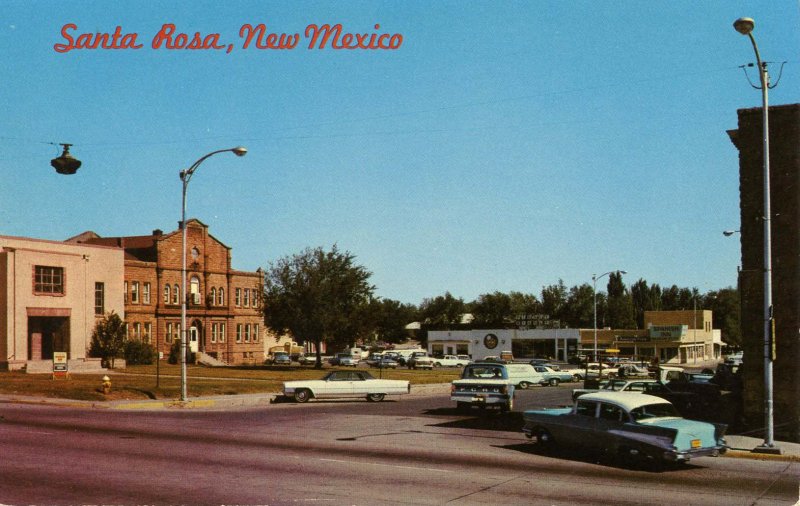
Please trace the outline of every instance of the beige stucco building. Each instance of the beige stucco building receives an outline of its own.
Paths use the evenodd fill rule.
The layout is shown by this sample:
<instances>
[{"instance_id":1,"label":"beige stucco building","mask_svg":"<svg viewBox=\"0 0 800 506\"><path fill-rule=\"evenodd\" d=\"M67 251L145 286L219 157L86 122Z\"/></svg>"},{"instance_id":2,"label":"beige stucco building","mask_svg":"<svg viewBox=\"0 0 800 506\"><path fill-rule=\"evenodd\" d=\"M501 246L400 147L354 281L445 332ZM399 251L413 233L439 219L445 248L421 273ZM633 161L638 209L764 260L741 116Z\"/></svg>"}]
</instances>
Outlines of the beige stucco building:
<instances>
[{"instance_id":1,"label":"beige stucco building","mask_svg":"<svg viewBox=\"0 0 800 506\"><path fill-rule=\"evenodd\" d=\"M124 319L123 287L121 281L124 276L123 249L116 247L69 244L60 242L18 237L0 236L0 369L20 369L43 362L52 362L54 352L67 352L71 366L85 359L97 320L113 310Z\"/></svg>"}]
</instances>

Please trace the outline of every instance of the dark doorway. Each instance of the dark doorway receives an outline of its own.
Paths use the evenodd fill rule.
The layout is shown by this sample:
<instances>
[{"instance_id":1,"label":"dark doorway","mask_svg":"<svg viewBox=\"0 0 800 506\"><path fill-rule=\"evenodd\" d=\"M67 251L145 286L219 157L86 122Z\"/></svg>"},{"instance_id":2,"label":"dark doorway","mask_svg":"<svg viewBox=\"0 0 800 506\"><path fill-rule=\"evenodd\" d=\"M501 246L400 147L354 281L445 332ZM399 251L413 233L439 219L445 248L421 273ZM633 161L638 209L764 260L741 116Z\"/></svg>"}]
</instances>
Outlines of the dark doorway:
<instances>
[{"instance_id":1,"label":"dark doorway","mask_svg":"<svg viewBox=\"0 0 800 506\"><path fill-rule=\"evenodd\" d=\"M69 317L28 317L28 352L29 360L53 360L53 352L70 352Z\"/></svg>"}]
</instances>

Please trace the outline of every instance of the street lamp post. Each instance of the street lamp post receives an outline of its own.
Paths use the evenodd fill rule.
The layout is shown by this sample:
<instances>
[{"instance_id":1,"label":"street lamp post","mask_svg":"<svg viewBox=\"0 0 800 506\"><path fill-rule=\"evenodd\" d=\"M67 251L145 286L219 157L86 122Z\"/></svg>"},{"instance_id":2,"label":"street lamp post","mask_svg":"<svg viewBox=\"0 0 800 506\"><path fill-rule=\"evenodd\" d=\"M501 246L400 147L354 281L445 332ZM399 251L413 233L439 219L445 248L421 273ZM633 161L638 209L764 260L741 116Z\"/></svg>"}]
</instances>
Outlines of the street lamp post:
<instances>
[{"instance_id":1,"label":"street lamp post","mask_svg":"<svg viewBox=\"0 0 800 506\"><path fill-rule=\"evenodd\" d=\"M762 453L780 453L780 449L776 448L774 442L773 409L773 372L772 341L772 283L771 260L771 222L769 146L768 98L769 78L766 62L762 62L756 41L752 33L755 24L753 18L739 18L733 24L736 31L749 37L754 50L759 74L762 99L763 172L763 220L764 310L764 332L763 336L764 358L764 392L765 438L761 446L753 450Z\"/></svg>"},{"instance_id":2,"label":"street lamp post","mask_svg":"<svg viewBox=\"0 0 800 506\"><path fill-rule=\"evenodd\" d=\"M226 152L232 152L239 157L244 156L247 152L246 148L239 146L237 147L214 151L205 155L196 161L189 169L183 170L179 173L180 178L182 182L182 212L181 216L182 242L181 300L181 343L180 347L181 351L181 388L180 401L187 401L187 338L186 309L186 289L187 277L186 246L187 240L186 221L186 202L187 188L193 174L206 159L216 154Z\"/></svg>"},{"instance_id":3,"label":"street lamp post","mask_svg":"<svg viewBox=\"0 0 800 506\"><path fill-rule=\"evenodd\" d=\"M597 309L596 290L596 286L597 280L601 278L614 272L619 272L622 274L627 274L627 272L623 270L618 271L611 271L604 273L600 275L593 274L592 278L593 284L593 304L594 324L593 328L594 336L594 355L593 359L599 362L598 357L597 323Z\"/></svg>"}]
</instances>

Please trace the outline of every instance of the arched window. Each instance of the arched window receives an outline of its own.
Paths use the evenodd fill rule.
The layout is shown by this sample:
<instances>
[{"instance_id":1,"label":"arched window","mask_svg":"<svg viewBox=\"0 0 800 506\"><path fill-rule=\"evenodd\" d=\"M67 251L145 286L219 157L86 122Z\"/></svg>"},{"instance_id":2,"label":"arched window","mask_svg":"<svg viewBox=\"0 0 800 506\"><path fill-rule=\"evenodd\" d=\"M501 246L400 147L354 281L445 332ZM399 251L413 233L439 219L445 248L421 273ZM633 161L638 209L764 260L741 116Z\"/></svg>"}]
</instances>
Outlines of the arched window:
<instances>
[{"instance_id":1,"label":"arched window","mask_svg":"<svg viewBox=\"0 0 800 506\"><path fill-rule=\"evenodd\" d=\"M217 304L219 306L225 306L224 288L220 287L218 291Z\"/></svg>"},{"instance_id":2,"label":"arched window","mask_svg":"<svg viewBox=\"0 0 800 506\"><path fill-rule=\"evenodd\" d=\"M212 287L210 293L210 301L211 305L216 305L216 288L214 287Z\"/></svg>"},{"instance_id":3,"label":"arched window","mask_svg":"<svg viewBox=\"0 0 800 506\"><path fill-rule=\"evenodd\" d=\"M173 293L173 304L179 304L180 302L180 292L179 285L175 284L174 286Z\"/></svg>"},{"instance_id":4,"label":"arched window","mask_svg":"<svg viewBox=\"0 0 800 506\"><path fill-rule=\"evenodd\" d=\"M163 300L164 304L169 304L171 299L171 288L169 284L166 284L164 288Z\"/></svg>"}]
</instances>

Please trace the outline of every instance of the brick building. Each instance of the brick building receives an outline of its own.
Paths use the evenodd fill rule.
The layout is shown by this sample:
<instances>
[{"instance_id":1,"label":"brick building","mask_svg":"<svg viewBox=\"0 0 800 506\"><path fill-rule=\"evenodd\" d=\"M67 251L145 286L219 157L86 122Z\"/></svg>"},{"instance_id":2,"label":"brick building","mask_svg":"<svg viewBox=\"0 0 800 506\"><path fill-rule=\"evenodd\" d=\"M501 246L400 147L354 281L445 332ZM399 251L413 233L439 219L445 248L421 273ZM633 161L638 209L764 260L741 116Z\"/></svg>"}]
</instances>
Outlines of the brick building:
<instances>
[{"instance_id":1,"label":"brick building","mask_svg":"<svg viewBox=\"0 0 800 506\"><path fill-rule=\"evenodd\" d=\"M775 434L800 442L800 323L800 104L770 106L770 172L773 310L775 325L775 358L773 364L773 390ZM744 357L744 412L749 425L756 427L764 427L764 340L763 197L763 163L762 108L738 110L738 129L727 132L739 152L741 235L742 258L739 279L742 311L741 323Z\"/></svg>"},{"instance_id":2,"label":"brick building","mask_svg":"<svg viewBox=\"0 0 800 506\"><path fill-rule=\"evenodd\" d=\"M187 223L187 324L189 332L189 348L194 352L201 352L228 364L241 364L262 363L269 345L261 311L263 276L262 271L246 272L231 269L231 249L208 233L208 227L197 219L189 219ZM121 247L124 251L124 306L129 338L139 339L152 344L166 356L181 334L181 269L182 233L180 229L166 234L157 229L147 236L101 237L92 232L86 232L68 240L68 242Z\"/></svg>"}]
</instances>

